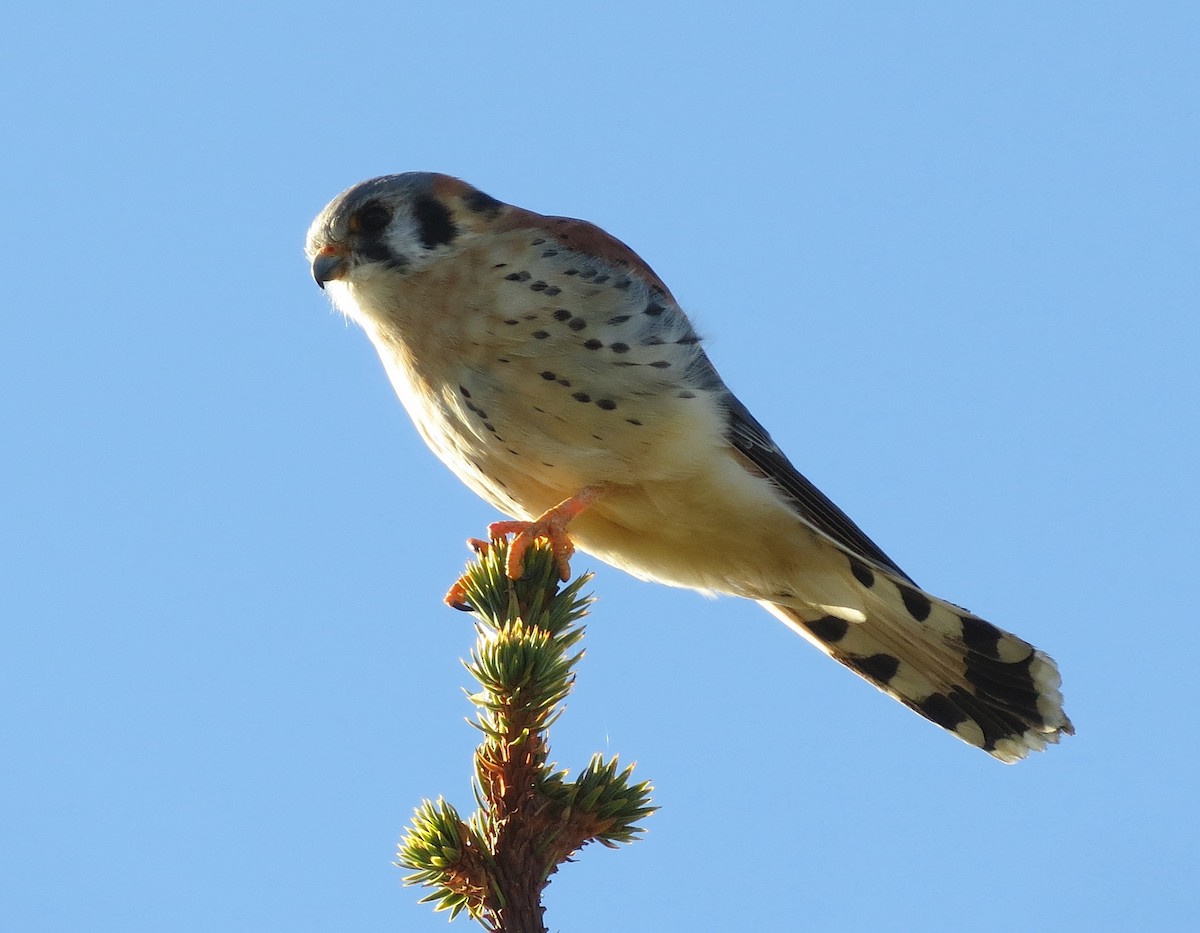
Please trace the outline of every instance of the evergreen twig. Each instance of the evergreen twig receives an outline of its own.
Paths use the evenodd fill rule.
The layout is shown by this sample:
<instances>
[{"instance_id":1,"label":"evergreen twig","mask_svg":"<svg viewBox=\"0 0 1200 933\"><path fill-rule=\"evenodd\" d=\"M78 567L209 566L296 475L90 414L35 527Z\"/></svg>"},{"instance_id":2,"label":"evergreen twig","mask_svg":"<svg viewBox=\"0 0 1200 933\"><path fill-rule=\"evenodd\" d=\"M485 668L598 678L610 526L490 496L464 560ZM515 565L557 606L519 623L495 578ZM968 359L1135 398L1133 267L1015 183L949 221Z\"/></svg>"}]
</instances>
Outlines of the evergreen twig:
<instances>
[{"instance_id":1,"label":"evergreen twig","mask_svg":"<svg viewBox=\"0 0 1200 933\"><path fill-rule=\"evenodd\" d=\"M482 548L460 581L461 591L474 614L478 640L465 666L482 689L469 695L483 739L475 753L474 783L479 809L466 820L443 799L422 802L398 850L398 864L413 871L404 881L432 889L423 900L455 916L463 911L495 933L546 933L541 895L558 866L590 841L612 847L633 841L644 831L638 822L656 810L650 804L651 784L632 782L633 765L619 771L616 756L607 761L598 753L574 781L548 761L548 728L562 712L562 702L572 688L583 650L574 650L584 635L582 620L593 598L579 594L592 575L585 574L561 588L551 553L541 542L527 553L524 577L513 582L504 572L508 543L499 539Z\"/></svg>"}]
</instances>

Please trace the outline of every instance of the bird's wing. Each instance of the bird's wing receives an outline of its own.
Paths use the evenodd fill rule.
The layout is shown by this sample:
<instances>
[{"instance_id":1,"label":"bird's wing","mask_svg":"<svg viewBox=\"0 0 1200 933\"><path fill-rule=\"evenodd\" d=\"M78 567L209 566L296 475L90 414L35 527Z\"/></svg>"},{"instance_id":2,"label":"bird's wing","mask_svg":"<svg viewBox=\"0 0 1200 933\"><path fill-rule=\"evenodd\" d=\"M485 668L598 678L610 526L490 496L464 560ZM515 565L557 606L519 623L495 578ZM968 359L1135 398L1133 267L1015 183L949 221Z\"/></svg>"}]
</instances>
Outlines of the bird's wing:
<instances>
[{"instance_id":1,"label":"bird's wing","mask_svg":"<svg viewBox=\"0 0 1200 933\"><path fill-rule=\"evenodd\" d=\"M734 447L759 471L783 492L798 515L813 528L855 554L912 582L910 578L836 505L794 467L766 430L736 397L730 393L724 404L728 413L727 437Z\"/></svg>"}]
</instances>

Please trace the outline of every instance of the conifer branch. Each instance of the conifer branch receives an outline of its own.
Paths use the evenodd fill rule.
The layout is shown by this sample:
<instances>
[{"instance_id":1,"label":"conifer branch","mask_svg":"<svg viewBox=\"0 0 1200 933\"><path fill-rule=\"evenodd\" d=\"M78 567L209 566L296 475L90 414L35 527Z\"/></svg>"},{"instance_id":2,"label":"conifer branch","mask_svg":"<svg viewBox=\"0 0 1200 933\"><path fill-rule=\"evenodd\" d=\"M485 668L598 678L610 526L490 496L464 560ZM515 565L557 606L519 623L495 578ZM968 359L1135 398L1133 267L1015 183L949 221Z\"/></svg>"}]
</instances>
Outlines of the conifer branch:
<instances>
[{"instance_id":1,"label":"conifer branch","mask_svg":"<svg viewBox=\"0 0 1200 933\"><path fill-rule=\"evenodd\" d=\"M585 844L595 841L612 848L634 841L644 830L638 822L652 813L649 782L633 783L633 765L619 771L616 756L607 761L598 753L574 781L548 761L548 728L562 712L561 704L575 682L575 668L585 652L575 649L584 635L582 620L593 598L579 594L591 577L588 573L561 588L551 551L540 542L526 556L524 577L513 582L504 572L507 542L499 539L481 548L456 588L474 614L478 640L465 666L482 689L468 696L477 709L474 724L484 735L474 757L474 781L478 810L466 821L443 799L422 802L398 850L398 864L413 871L404 881L432 889L423 900L455 916L464 911L495 933L546 933L541 895L554 871Z\"/></svg>"}]
</instances>

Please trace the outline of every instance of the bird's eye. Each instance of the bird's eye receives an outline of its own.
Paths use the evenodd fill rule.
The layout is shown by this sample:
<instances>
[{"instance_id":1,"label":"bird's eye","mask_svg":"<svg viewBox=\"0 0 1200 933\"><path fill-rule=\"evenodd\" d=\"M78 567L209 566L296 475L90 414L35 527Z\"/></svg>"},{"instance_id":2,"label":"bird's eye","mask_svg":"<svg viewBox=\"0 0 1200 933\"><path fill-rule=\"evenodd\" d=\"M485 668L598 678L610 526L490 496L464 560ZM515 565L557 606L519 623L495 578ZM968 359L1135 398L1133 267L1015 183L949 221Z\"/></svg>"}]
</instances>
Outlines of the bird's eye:
<instances>
[{"instance_id":1,"label":"bird's eye","mask_svg":"<svg viewBox=\"0 0 1200 933\"><path fill-rule=\"evenodd\" d=\"M352 232L367 234L373 234L382 231L390 222L392 218L392 212L380 204L376 203L370 203L355 213L351 219L350 226Z\"/></svg>"}]
</instances>

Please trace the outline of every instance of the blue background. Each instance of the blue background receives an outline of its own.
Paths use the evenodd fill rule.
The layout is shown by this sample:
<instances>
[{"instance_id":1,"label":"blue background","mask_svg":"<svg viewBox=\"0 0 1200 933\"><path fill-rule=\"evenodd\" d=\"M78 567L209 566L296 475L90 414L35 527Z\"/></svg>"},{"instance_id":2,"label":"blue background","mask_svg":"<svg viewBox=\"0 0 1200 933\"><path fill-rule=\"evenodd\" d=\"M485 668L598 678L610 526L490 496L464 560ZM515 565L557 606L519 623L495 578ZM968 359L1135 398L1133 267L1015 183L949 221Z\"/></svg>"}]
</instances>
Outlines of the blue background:
<instances>
[{"instance_id":1,"label":"blue background","mask_svg":"<svg viewBox=\"0 0 1200 933\"><path fill-rule=\"evenodd\" d=\"M390 860L416 803L441 794L469 810L472 732L459 659L472 643L470 620L438 602L468 556L462 542L496 517L423 449L362 333L339 318L312 283L301 251L308 222L340 189L371 175L417 169L456 173L504 201L597 221L646 257L697 322L724 377L798 464L923 585L1025 636L1059 659L1078 737L1011 769L950 739L828 661L754 606L639 583L583 557L598 596L577 689L551 739L558 762L578 769L594 750L620 754L658 787L647 839L619 852L588 848L547 889L549 927L564 930L1191 930L1197 912L1196 599L1198 328L1198 9L1194 3L744 3L734 4L180 4L46 5L9 12L0 44L4 118L4 324L0 350L0 821L0 929L19 931L442 930Z\"/></svg>"}]
</instances>

